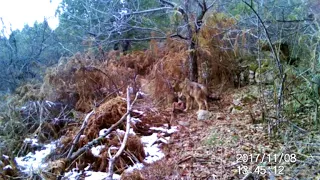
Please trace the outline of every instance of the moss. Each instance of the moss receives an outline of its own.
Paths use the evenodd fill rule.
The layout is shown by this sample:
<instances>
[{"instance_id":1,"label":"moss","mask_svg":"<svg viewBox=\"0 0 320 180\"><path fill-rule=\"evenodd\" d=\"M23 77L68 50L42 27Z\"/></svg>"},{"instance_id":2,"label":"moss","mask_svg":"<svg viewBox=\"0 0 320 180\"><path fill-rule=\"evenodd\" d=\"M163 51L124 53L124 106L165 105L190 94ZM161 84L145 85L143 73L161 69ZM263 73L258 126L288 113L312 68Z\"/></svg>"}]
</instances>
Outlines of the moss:
<instances>
[{"instance_id":1,"label":"moss","mask_svg":"<svg viewBox=\"0 0 320 180\"><path fill-rule=\"evenodd\" d=\"M260 67L262 68L257 68L257 72L261 74L266 72L270 69L267 67Z\"/></svg>"},{"instance_id":2,"label":"moss","mask_svg":"<svg viewBox=\"0 0 320 180\"><path fill-rule=\"evenodd\" d=\"M258 64L256 63L250 63L249 66L249 70L254 71L256 71L257 67L258 69Z\"/></svg>"},{"instance_id":3,"label":"moss","mask_svg":"<svg viewBox=\"0 0 320 180\"><path fill-rule=\"evenodd\" d=\"M240 106L235 105L234 108L234 109L239 110L239 111L243 109L243 108L244 107Z\"/></svg>"},{"instance_id":4,"label":"moss","mask_svg":"<svg viewBox=\"0 0 320 180\"><path fill-rule=\"evenodd\" d=\"M254 96L250 94L251 95L245 95L247 96L243 97L241 101L243 101L241 102L246 104L247 103L252 103L256 101L257 99L258 98Z\"/></svg>"},{"instance_id":5,"label":"moss","mask_svg":"<svg viewBox=\"0 0 320 180\"><path fill-rule=\"evenodd\" d=\"M269 67L270 65L270 63L267 59L266 61L262 63L261 67Z\"/></svg>"}]
</instances>

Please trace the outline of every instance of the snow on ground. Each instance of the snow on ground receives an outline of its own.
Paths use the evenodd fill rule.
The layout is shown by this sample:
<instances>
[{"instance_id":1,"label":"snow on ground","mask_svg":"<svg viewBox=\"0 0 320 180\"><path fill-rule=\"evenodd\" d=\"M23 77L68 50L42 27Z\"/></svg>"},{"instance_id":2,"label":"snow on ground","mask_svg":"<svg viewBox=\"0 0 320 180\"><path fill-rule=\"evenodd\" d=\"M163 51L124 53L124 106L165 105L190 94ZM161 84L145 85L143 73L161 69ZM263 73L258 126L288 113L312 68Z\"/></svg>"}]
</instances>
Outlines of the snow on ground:
<instances>
[{"instance_id":1,"label":"snow on ground","mask_svg":"<svg viewBox=\"0 0 320 180\"><path fill-rule=\"evenodd\" d=\"M127 172L131 172L135 170L135 169L140 170L145 166L141 163L137 163L132 166L130 166L124 171Z\"/></svg>"},{"instance_id":2,"label":"snow on ground","mask_svg":"<svg viewBox=\"0 0 320 180\"><path fill-rule=\"evenodd\" d=\"M109 138L109 134L106 136L106 134L108 131L109 130L105 128L99 131L99 136L105 136L107 137L105 138ZM82 135L80 136L84 136L86 135Z\"/></svg>"},{"instance_id":3,"label":"snow on ground","mask_svg":"<svg viewBox=\"0 0 320 180\"><path fill-rule=\"evenodd\" d=\"M42 150L36 151L34 153L30 152L25 156L23 157L16 157L15 160L18 166L22 171L23 172L28 174L33 172L36 171L37 171L46 167L46 163L44 161L47 156L56 148L56 141L54 141L49 144L43 146ZM34 145L38 145L38 141L35 139L26 138L24 141L26 143L31 143Z\"/></svg>"},{"instance_id":4,"label":"snow on ground","mask_svg":"<svg viewBox=\"0 0 320 180\"><path fill-rule=\"evenodd\" d=\"M118 135L124 135L125 133L125 131L123 130L117 129L116 131ZM133 130L133 128L130 128L129 133L129 134L133 135L137 135L136 134Z\"/></svg>"},{"instance_id":5,"label":"snow on ground","mask_svg":"<svg viewBox=\"0 0 320 180\"><path fill-rule=\"evenodd\" d=\"M3 154L2 157L7 160L9 160L9 156Z\"/></svg>"},{"instance_id":6,"label":"snow on ground","mask_svg":"<svg viewBox=\"0 0 320 180\"><path fill-rule=\"evenodd\" d=\"M105 145L99 145L95 147L92 147L91 149L91 153L96 157L100 157L100 153L103 148L105 148Z\"/></svg>"},{"instance_id":7,"label":"snow on ground","mask_svg":"<svg viewBox=\"0 0 320 180\"><path fill-rule=\"evenodd\" d=\"M131 120L132 123L135 124L139 122L140 122L142 121L138 118L136 118L132 117Z\"/></svg>"},{"instance_id":8,"label":"snow on ground","mask_svg":"<svg viewBox=\"0 0 320 180\"><path fill-rule=\"evenodd\" d=\"M16 157L15 159L19 168L24 172L28 174L33 173L31 172L39 171L47 166L47 165L44 161L47 156L56 148L57 141L54 141L51 143L43 146L42 150L36 151L34 153L30 152L26 156L22 157ZM165 156L159 147L156 141L160 141L164 143L168 143L170 137L162 138L158 138L158 133L154 133L150 136L142 136L141 140L144 146L144 149L146 153L146 158L143 160L147 163L152 163L163 158ZM95 172L86 170L81 173L75 169L66 173L63 179L74 180L79 179L80 175L84 175L86 180L101 180L107 177L108 174L104 172ZM166 133L171 134L177 131L177 127L173 127L169 130L165 128L161 127L153 127L149 129L160 131ZM145 166L141 163L136 163L136 164L127 168L126 172L131 172L136 169L141 169ZM99 155L101 151L105 146L102 145L91 148L92 153L96 156L100 156ZM40 146L36 139L25 138L24 143L30 144L34 146ZM120 179L121 175L114 174L113 179ZM119 134L123 134L126 132L118 129L115 131ZM99 136L103 135L106 131L106 129L100 131ZM132 128L130 130L130 134L135 134Z\"/></svg>"},{"instance_id":9,"label":"snow on ground","mask_svg":"<svg viewBox=\"0 0 320 180\"><path fill-rule=\"evenodd\" d=\"M82 174L85 176L85 180L104 180L108 175L108 173L104 172L96 172L90 171L86 171ZM76 171L78 170L74 169L72 171L65 173L64 177L62 178L65 180L76 180L81 179L80 177L82 173ZM113 178L112 179L116 180L120 180L121 176L117 174L113 174Z\"/></svg>"},{"instance_id":10,"label":"snow on ground","mask_svg":"<svg viewBox=\"0 0 320 180\"><path fill-rule=\"evenodd\" d=\"M159 160L165 156L164 154L158 146L159 145L153 143L156 142L158 140L157 133L154 133L150 136L143 136L142 135L141 140L144 145L144 149L146 154L146 158L143 160L147 163L152 163L158 160Z\"/></svg>"},{"instance_id":11,"label":"snow on ground","mask_svg":"<svg viewBox=\"0 0 320 180\"><path fill-rule=\"evenodd\" d=\"M139 114L141 115L145 113L142 111L141 111L134 109L136 110L133 110L131 111Z\"/></svg>"},{"instance_id":12,"label":"snow on ground","mask_svg":"<svg viewBox=\"0 0 320 180\"><path fill-rule=\"evenodd\" d=\"M3 170L9 169L13 169L11 165L5 165L7 166L3 167Z\"/></svg>"},{"instance_id":13,"label":"snow on ground","mask_svg":"<svg viewBox=\"0 0 320 180\"><path fill-rule=\"evenodd\" d=\"M38 146L39 144L38 143L38 139L32 138L34 139L28 138L26 138L23 142L26 144L30 144L32 146Z\"/></svg>"},{"instance_id":14,"label":"snow on ground","mask_svg":"<svg viewBox=\"0 0 320 180\"><path fill-rule=\"evenodd\" d=\"M102 172L96 172L90 171L86 171L85 175L86 174L85 180L104 180L108 175L108 173ZM117 174L113 174L113 175L112 179L115 180L120 180L121 176Z\"/></svg>"}]
</instances>

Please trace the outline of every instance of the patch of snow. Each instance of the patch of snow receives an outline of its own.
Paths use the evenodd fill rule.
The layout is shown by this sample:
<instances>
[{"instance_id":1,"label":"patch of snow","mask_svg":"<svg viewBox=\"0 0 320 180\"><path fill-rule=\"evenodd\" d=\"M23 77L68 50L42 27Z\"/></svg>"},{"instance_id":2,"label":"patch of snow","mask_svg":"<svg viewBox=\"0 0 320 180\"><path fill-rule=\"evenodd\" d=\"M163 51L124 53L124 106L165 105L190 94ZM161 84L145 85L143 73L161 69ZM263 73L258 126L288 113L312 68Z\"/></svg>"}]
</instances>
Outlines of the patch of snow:
<instances>
[{"instance_id":1,"label":"patch of snow","mask_svg":"<svg viewBox=\"0 0 320 180\"><path fill-rule=\"evenodd\" d=\"M108 175L108 173L104 172L97 172L89 171L85 171L85 180L104 180Z\"/></svg>"},{"instance_id":2,"label":"patch of snow","mask_svg":"<svg viewBox=\"0 0 320 180\"><path fill-rule=\"evenodd\" d=\"M5 165L7 166L3 167L3 170L9 169L13 169L11 165Z\"/></svg>"},{"instance_id":3,"label":"patch of snow","mask_svg":"<svg viewBox=\"0 0 320 180\"><path fill-rule=\"evenodd\" d=\"M123 130L118 129L116 130L117 134L122 135L126 134L125 133L125 131ZM130 134L135 135L135 133L132 128L130 128L129 133Z\"/></svg>"},{"instance_id":4,"label":"patch of snow","mask_svg":"<svg viewBox=\"0 0 320 180\"><path fill-rule=\"evenodd\" d=\"M5 155L2 155L3 158L7 160L9 160L9 156Z\"/></svg>"},{"instance_id":5,"label":"patch of snow","mask_svg":"<svg viewBox=\"0 0 320 180\"><path fill-rule=\"evenodd\" d=\"M104 146L106 145L98 145L100 146L92 147L91 149L91 153L96 157L100 157L101 150L106 147Z\"/></svg>"},{"instance_id":6,"label":"patch of snow","mask_svg":"<svg viewBox=\"0 0 320 180\"><path fill-rule=\"evenodd\" d=\"M151 163L161 159L165 156L164 154L158 146L159 145L154 144L154 142L158 140L157 133L154 133L150 136L143 136L142 135L141 140L145 147L144 148L146 154L146 158L143 160L147 163Z\"/></svg>"},{"instance_id":7,"label":"patch of snow","mask_svg":"<svg viewBox=\"0 0 320 180\"><path fill-rule=\"evenodd\" d=\"M56 147L56 141L54 141L49 144L43 146L43 149L39 151L35 151L35 153L29 152L26 156L22 157L16 157L15 160L19 168L20 167L22 171L23 172L28 173L32 173L33 171L41 169L47 166L43 161Z\"/></svg>"},{"instance_id":8,"label":"patch of snow","mask_svg":"<svg viewBox=\"0 0 320 180\"><path fill-rule=\"evenodd\" d=\"M135 124L138 122L143 122L138 118L131 118L131 122Z\"/></svg>"},{"instance_id":9,"label":"patch of snow","mask_svg":"<svg viewBox=\"0 0 320 180\"><path fill-rule=\"evenodd\" d=\"M131 111L137 113L141 115L145 113L142 111L137 110L133 110Z\"/></svg>"},{"instance_id":10,"label":"patch of snow","mask_svg":"<svg viewBox=\"0 0 320 180\"><path fill-rule=\"evenodd\" d=\"M22 111L27 109L27 107L26 106L22 106L20 109L21 111L22 109Z\"/></svg>"},{"instance_id":11,"label":"patch of snow","mask_svg":"<svg viewBox=\"0 0 320 180\"><path fill-rule=\"evenodd\" d=\"M113 146L112 146L108 149L113 150L118 150L120 148Z\"/></svg>"},{"instance_id":12,"label":"patch of snow","mask_svg":"<svg viewBox=\"0 0 320 180\"><path fill-rule=\"evenodd\" d=\"M87 136L85 135L80 135L80 138L85 138Z\"/></svg>"},{"instance_id":13,"label":"patch of snow","mask_svg":"<svg viewBox=\"0 0 320 180\"><path fill-rule=\"evenodd\" d=\"M23 142L26 144L31 144L33 146L38 146L39 144L38 143L38 139L34 139L26 138Z\"/></svg>"},{"instance_id":14,"label":"patch of snow","mask_svg":"<svg viewBox=\"0 0 320 180\"><path fill-rule=\"evenodd\" d=\"M66 179L67 178L69 180L73 180L80 179L81 172L80 174L80 171L79 173L77 169L73 169L70 171L65 173L63 178L61 179Z\"/></svg>"},{"instance_id":15,"label":"patch of snow","mask_svg":"<svg viewBox=\"0 0 320 180\"><path fill-rule=\"evenodd\" d=\"M177 126L172 126L174 127L170 127L172 128L166 131L168 132L166 133L171 134L178 131L178 130Z\"/></svg>"},{"instance_id":16,"label":"patch of snow","mask_svg":"<svg viewBox=\"0 0 320 180\"><path fill-rule=\"evenodd\" d=\"M167 140L163 138L159 138L159 142L160 141L165 144L168 144L168 140Z\"/></svg>"},{"instance_id":17,"label":"patch of snow","mask_svg":"<svg viewBox=\"0 0 320 180\"><path fill-rule=\"evenodd\" d=\"M129 134L136 135L136 134L133 130L133 128L130 128L129 133Z\"/></svg>"},{"instance_id":18,"label":"patch of snow","mask_svg":"<svg viewBox=\"0 0 320 180\"><path fill-rule=\"evenodd\" d=\"M125 131L123 130L118 129L117 128L116 133L120 135L124 135L125 133Z\"/></svg>"},{"instance_id":19,"label":"patch of snow","mask_svg":"<svg viewBox=\"0 0 320 180\"><path fill-rule=\"evenodd\" d=\"M73 169L72 171L66 172L63 178L64 179L72 180L76 180L80 179L81 174L84 174L85 176L84 180L104 180L108 175L108 173L104 172L85 171L82 173L83 172L78 172L77 169ZM113 174L112 180L120 180L121 176L117 174Z\"/></svg>"},{"instance_id":20,"label":"patch of snow","mask_svg":"<svg viewBox=\"0 0 320 180\"><path fill-rule=\"evenodd\" d=\"M105 128L99 131L99 136L105 136L107 137L105 138L109 138L109 134L106 136L106 134L108 130L108 129Z\"/></svg>"},{"instance_id":21,"label":"patch of snow","mask_svg":"<svg viewBox=\"0 0 320 180\"><path fill-rule=\"evenodd\" d=\"M50 107L54 105L55 105L55 103L47 100L44 102Z\"/></svg>"},{"instance_id":22,"label":"patch of snow","mask_svg":"<svg viewBox=\"0 0 320 180\"><path fill-rule=\"evenodd\" d=\"M135 170L135 169L140 170L145 166L141 163L137 163L132 166L130 166L124 171L127 172L131 172Z\"/></svg>"},{"instance_id":23,"label":"patch of snow","mask_svg":"<svg viewBox=\"0 0 320 180\"><path fill-rule=\"evenodd\" d=\"M147 95L149 95L145 93L140 90L139 91L138 93L143 96Z\"/></svg>"}]
</instances>

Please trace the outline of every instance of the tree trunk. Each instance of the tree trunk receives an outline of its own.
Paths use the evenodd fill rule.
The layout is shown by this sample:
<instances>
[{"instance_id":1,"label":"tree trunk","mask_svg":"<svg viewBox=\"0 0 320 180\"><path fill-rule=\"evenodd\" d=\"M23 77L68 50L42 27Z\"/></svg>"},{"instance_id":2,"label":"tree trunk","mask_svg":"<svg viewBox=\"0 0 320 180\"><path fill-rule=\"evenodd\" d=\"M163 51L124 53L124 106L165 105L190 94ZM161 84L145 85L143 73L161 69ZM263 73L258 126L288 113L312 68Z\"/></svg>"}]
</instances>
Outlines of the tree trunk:
<instances>
[{"instance_id":1,"label":"tree trunk","mask_svg":"<svg viewBox=\"0 0 320 180\"><path fill-rule=\"evenodd\" d=\"M187 37L188 41L189 61L189 75L188 75L190 80L193 81L197 82L198 80L198 68L197 61L196 46L195 37L196 39L195 33L192 29L190 20L188 14L192 14L189 11L190 5L189 0L185 0L184 4L185 8L185 13L183 14L183 18L185 22L187 25L187 33L188 31Z\"/></svg>"},{"instance_id":2,"label":"tree trunk","mask_svg":"<svg viewBox=\"0 0 320 180\"><path fill-rule=\"evenodd\" d=\"M198 80L198 67L197 58L196 47L196 43L192 40L194 39L191 39L189 44L189 48L188 48L190 52L189 55L189 78L192 82L193 81L197 82Z\"/></svg>"}]
</instances>

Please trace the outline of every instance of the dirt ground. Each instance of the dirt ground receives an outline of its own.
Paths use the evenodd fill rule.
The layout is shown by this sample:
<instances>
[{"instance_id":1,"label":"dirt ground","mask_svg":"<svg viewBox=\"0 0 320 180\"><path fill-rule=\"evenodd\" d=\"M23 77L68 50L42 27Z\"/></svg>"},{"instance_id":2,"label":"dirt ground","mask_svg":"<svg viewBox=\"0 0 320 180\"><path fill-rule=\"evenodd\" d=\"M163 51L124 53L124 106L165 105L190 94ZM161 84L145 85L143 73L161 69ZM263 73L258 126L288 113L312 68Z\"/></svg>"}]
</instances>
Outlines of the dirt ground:
<instances>
[{"instance_id":1,"label":"dirt ground","mask_svg":"<svg viewBox=\"0 0 320 180\"><path fill-rule=\"evenodd\" d=\"M261 116L257 100L246 104L242 104L243 110L231 110L234 103L234 93L240 90L233 90L225 93L222 97L220 101L210 101L210 111L213 114L211 119L203 121L198 121L195 108L185 113L180 113L172 121L172 126L178 126L178 131L172 135L169 143L162 146L166 156L163 160L148 166L141 172L146 179L242 179L247 174L246 179L254 179L267 179L268 176L278 179L285 179L286 166L282 164L283 169L278 170L279 162L273 162L270 157L276 155L276 151L280 149L280 144L268 138L265 129L265 125L261 123L256 122ZM169 118L168 108L158 112ZM250 170L255 173L248 173Z\"/></svg>"}]
</instances>

